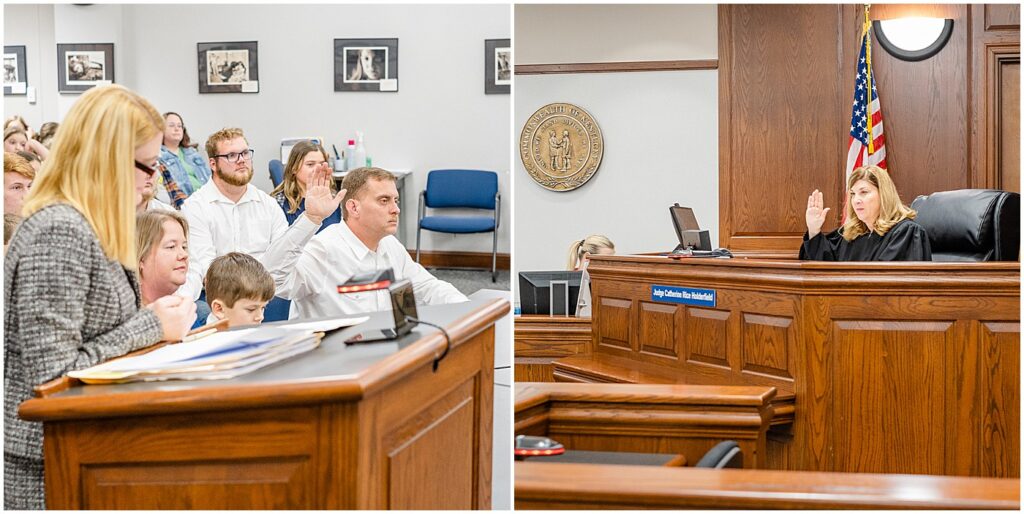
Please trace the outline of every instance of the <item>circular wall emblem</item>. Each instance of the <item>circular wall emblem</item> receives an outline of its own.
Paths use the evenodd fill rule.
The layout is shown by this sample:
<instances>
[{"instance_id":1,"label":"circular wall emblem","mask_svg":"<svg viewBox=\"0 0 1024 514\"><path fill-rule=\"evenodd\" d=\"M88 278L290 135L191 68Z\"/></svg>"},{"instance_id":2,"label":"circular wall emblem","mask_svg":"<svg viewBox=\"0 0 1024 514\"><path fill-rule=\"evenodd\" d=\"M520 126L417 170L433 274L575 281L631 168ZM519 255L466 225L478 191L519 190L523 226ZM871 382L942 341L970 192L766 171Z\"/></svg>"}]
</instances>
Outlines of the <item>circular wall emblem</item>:
<instances>
[{"instance_id":1,"label":"circular wall emblem","mask_svg":"<svg viewBox=\"0 0 1024 514\"><path fill-rule=\"evenodd\" d=\"M526 123L521 133L520 144L521 159L526 170L537 183L551 191L569 191L580 187L593 177L601 163L604 147L602 134L597 123L589 113L576 105L565 103L551 103L537 110Z\"/></svg>"}]
</instances>

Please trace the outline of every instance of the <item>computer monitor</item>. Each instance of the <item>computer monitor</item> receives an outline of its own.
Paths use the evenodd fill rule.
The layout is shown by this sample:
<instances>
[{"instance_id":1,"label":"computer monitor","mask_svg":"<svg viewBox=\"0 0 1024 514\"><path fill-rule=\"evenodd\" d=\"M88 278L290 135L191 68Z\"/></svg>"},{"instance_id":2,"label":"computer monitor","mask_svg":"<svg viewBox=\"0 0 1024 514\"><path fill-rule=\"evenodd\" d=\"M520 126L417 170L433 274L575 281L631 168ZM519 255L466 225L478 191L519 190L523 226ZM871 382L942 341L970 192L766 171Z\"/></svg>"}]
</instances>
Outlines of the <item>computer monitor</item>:
<instances>
[{"instance_id":1,"label":"computer monitor","mask_svg":"<svg viewBox=\"0 0 1024 514\"><path fill-rule=\"evenodd\" d=\"M521 314L574 316L576 308L583 271L526 271L519 273L519 291Z\"/></svg>"},{"instance_id":2,"label":"computer monitor","mask_svg":"<svg viewBox=\"0 0 1024 514\"><path fill-rule=\"evenodd\" d=\"M684 250L712 251L709 232L706 230L700 230L695 216L691 208L678 206L680 205L677 203L670 207L670 211L679 242L673 252L678 252Z\"/></svg>"}]
</instances>

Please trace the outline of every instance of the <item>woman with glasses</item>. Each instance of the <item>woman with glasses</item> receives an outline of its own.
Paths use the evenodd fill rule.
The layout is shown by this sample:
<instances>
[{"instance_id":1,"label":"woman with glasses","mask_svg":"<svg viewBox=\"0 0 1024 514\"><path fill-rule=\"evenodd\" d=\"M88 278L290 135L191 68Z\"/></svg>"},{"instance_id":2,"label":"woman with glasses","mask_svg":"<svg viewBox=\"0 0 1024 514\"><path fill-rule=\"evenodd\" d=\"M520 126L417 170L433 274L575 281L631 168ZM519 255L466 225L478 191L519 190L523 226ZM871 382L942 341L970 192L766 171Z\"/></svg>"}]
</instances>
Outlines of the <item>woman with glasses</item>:
<instances>
[{"instance_id":1,"label":"woman with glasses","mask_svg":"<svg viewBox=\"0 0 1024 514\"><path fill-rule=\"evenodd\" d=\"M136 273L139 266L135 237L135 206L139 200L135 171L136 167L152 168L158 159L165 121L147 100L119 85L93 87L75 102L53 144L53 149L23 206L25 218L11 239L4 264L5 404L4 445L6 509L45 509L42 424L19 419L18 405L32 397L34 386L164 340L181 340L196 317L193 300L177 296L164 296L143 307Z\"/></svg>"},{"instance_id":2,"label":"woman with glasses","mask_svg":"<svg viewBox=\"0 0 1024 514\"><path fill-rule=\"evenodd\" d=\"M165 127L163 134L163 142L159 160L169 173L173 183L188 197L208 181L212 174L206 159L197 151L198 143L193 143L184 125L180 115L174 112L164 113ZM157 181L167 190L167 182L159 175ZM169 203L168 199L160 198L164 201ZM164 196L158 192L158 197Z\"/></svg>"},{"instance_id":3,"label":"woman with glasses","mask_svg":"<svg viewBox=\"0 0 1024 514\"><path fill-rule=\"evenodd\" d=\"M318 171L325 173L330 173L329 156L325 149L317 143L312 141L301 141L291 149L285 170L282 182L271 192L271 196L278 202L284 212L289 226L305 211L304 197L309 184ZM318 233L328 226L341 221L341 212L340 207L324 220L317 232ZM333 194L334 185L332 180L329 185Z\"/></svg>"}]
</instances>

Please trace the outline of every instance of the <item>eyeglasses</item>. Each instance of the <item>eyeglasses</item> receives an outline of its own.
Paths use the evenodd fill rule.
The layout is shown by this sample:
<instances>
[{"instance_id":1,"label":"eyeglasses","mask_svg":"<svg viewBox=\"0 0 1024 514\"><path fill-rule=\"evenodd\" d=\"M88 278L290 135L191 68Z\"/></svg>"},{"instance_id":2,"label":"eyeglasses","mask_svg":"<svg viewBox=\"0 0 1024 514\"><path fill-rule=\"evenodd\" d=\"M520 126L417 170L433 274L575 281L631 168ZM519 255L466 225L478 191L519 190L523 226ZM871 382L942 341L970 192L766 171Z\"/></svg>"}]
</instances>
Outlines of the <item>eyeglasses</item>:
<instances>
[{"instance_id":1,"label":"eyeglasses","mask_svg":"<svg viewBox=\"0 0 1024 514\"><path fill-rule=\"evenodd\" d=\"M152 177L159 171L155 168L144 164L136 160L134 163L136 168L141 171L145 172L148 176Z\"/></svg>"},{"instance_id":2,"label":"eyeglasses","mask_svg":"<svg viewBox=\"0 0 1024 514\"><path fill-rule=\"evenodd\" d=\"M214 155L211 157L218 158L223 158L229 162L237 163L244 159L245 160L251 160L254 153L254 149L248 149L240 153L233 152L226 154Z\"/></svg>"}]
</instances>

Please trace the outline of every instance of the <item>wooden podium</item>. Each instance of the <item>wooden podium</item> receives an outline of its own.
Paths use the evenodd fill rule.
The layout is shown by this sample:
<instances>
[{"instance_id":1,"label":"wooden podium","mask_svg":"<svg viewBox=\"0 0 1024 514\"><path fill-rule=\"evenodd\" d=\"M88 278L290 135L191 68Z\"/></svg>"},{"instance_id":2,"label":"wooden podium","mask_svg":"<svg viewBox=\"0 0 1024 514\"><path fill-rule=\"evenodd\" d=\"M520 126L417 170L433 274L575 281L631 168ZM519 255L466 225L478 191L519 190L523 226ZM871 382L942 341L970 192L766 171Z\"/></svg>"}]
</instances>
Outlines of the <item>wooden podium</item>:
<instances>
[{"instance_id":1,"label":"wooden podium","mask_svg":"<svg viewBox=\"0 0 1024 514\"><path fill-rule=\"evenodd\" d=\"M494 348L494 322L510 310L507 300L479 300L459 304L421 307L420 318L446 327L452 346L435 373L431 366L447 344L439 330L422 325L399 341L349 346L342 342L357 331L387 326L391 313L375 313L367 323L327 335L318 350L232 380L203 382L155 382L101 386L77 386L22 403L19 413L25 419L43 422L47 508L52 509L490 509Z\"/></svg>"},{"instance_id":2,"label":"wooden podium","mask_svg":"<svg viewBox=\"0 0 1024 514\"><path fill-rule=\"evenodd\" d=\"M734 258L673 260L663 256L593 256L589 268L593 300L592 339L585 353L552 361L554 380L588 382L645 382L772 386L795 395L795 414L790 434L769 433L767 468L786 470L1020 477L1020 263L834 263ZM654 295L655 286L680 295L679 287L690 290L694 299L706 299L709 290L715 299L702 305L676 303Z\"/></svg>"}]
</instances>

